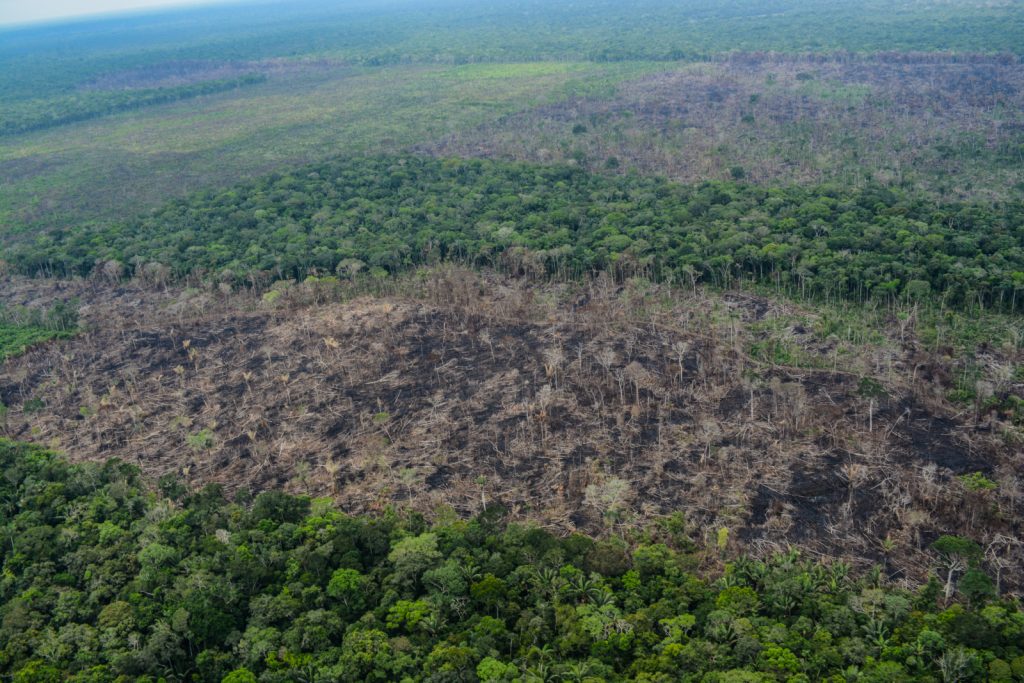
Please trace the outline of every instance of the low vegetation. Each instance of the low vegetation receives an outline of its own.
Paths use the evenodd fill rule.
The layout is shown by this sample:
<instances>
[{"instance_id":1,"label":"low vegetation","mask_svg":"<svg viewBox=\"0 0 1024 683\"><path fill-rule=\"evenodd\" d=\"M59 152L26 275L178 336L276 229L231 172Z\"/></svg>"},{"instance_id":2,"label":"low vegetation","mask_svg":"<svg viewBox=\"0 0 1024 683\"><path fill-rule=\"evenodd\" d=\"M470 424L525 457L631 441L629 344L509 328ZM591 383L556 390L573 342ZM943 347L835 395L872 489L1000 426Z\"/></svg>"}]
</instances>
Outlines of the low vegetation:
<instances>
[{"instance_id":1,"label":"low vegetation","mask_svg":"<svg viewBox=\"0 0 1024 683\"><path fill-rule=\"evenodd\" d=\"M70 337L74 332L77 321L77 311L74 303L58 302L48 309L16 307L10 308L0 304L0 362L24 352L34 345L52 339Z\"/></svg>"},{"instance_id":2,"label":"low vegetation","mask_svg":"<svg viewBox=\"0 0 1024 683\"><path fill-rule=\"evenodd\" d=\"M869 55L785 56L774 54L735 54L710 62L682 65L623 83L612 97L579 98L502 117L474 130L460 130L422 149L441 156L482 156L523 161L577 163L595 172L658 175L689 183L711 179L748 181L764 185L836 183L859 188L873 183L925 192L941 202L954 198L988 201L1020 198L1024 192L1024 71L1017 57L889 53Z\"/></svg>"},{"instance_id":3,"label":"low vegetation","mask_svg":"<svg viewBox=\"0 0 1024 683\"><path fill-rule=\"evenodd\" d=\"M53 127L153 105L172 102L225 91L265 81L265 76L254 74L234 79L207 81L195 84L164 88L120 90L116 91L80 93L57 100L26 101L0 109L0 136L11 135Z\"/></svg>"},{"instance_id":4,"label":"low vegetation","mask_svg":"<svg viewBox=\"0 0 1024 683\"><path fill-rule=\"evenodd\" d=\"M267 81L204 96L0 139L0 238L8 243L12 235L34 235L56 227L70 228L94 220L118 222L161 206L171 197L184 197L196 191L221 188L277 170L289 171L298 165L346 155L396 150L443 136L456 129L473 128L494 117L572 97L607 95L617 82L652 71L646 63L543 63L355 68L336 61L314 60L260 65Z\"/></svg>"}]
</instances>

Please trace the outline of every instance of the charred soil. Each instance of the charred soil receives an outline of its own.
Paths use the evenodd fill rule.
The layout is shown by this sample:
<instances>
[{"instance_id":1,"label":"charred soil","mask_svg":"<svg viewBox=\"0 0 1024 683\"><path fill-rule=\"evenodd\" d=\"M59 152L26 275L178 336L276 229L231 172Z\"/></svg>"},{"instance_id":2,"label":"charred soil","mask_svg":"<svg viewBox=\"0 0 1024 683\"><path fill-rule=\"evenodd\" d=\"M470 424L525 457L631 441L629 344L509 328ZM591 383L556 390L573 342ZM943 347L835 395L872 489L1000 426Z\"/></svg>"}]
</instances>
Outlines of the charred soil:
<instances>
[{"instance_id":1,"label":"charred soil","mask_svg":"<svg viewBox=\"0 0 1024 683\"><path fill-rule=\"evenodd\" d=\"M928 566L924 548L939 533L960 533L983 542L1021 534L1020 454L1000 416L962 410L945 401L948 378L924 374L921 346L906 342L895 358L869 346L854 348L839 365L827 343L788 331L814 363L799 368L760 361L747 353L763 322L793 311L789 305L742 293L684 292L654 285L600 278L586 284L530 285L497 276L434 269L418 273L386 293L350 298L295 284L271 305L254 295L202 290L157 290L127 285L7 280L3 297L20 305L76 295L83 305L84 332L74 339L49 344L6 362L0 374L0 399L8 408L6 434L58 448L74 459L121 458L156 476L173 472L194 486L220 481L230 490L279 488L334 498L353 513L395 505L429 513L446 505L468 515L497 500L514 514L560 529L598 533L680 510L710 537L726 526L747 551L766 552L791 544L861 562L887 562L890 571L919 579ZM978 472L998 485L993 490L972 490L959 476ZM1006 576L1007 586L1021 587L1020 563Z\"/></svg>"}]
</instances>

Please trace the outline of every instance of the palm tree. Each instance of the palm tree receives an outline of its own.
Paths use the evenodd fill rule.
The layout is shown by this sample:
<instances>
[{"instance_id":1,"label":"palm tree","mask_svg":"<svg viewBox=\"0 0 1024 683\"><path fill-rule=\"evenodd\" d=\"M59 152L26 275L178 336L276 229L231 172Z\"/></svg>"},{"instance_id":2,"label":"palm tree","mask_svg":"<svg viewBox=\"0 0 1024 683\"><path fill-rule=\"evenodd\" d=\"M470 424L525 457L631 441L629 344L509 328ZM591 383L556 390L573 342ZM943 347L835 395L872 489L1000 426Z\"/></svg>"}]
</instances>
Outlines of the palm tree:
<instances>
[{"instance_id":1,"label":"palm tree","mask_svg":"<svg viewBox=\"0 0 1024 683\"><path fill-rule=\"evenodd\" d=\"M582 575L570 579L568 591L570 595L581 602L592 601L598 596L602 594L604 589L593 579Z\"/></svg>"},{"instance_id":2,"label":"palm tree","mask_svg":"<svg viewBox=\"0 0 1024 683\"><path fill-rule=\"evenodd\" d=\"M560 674L561 680L570 681L574 683L582 683L590 674L592 667L589 662L574 662L566 666L568 667Z\"/></svg>"},{"instance_id":3,"label":"palm tree","mask_svg":"<svg viewBox=\"0 0 1024 683\"><path fill-rule=\"evenodd\" d=\"M589 595L591 602L597 607L602 607L615 604L615 597L612 591L602 587L598 587L594 592Z\"/></svg>"},{"instance_id":4,"label":"palm tree","mask_svg":"<svg viewBox=\"0 0 1024 683\"><path fill-rule=\"evenodd\" d=\"M538 590L549 599L557 595L558 588L562 585L562 580L557 570L551 567L542 567L534 572L532 580Z\"/></svg>"}]
</instances>

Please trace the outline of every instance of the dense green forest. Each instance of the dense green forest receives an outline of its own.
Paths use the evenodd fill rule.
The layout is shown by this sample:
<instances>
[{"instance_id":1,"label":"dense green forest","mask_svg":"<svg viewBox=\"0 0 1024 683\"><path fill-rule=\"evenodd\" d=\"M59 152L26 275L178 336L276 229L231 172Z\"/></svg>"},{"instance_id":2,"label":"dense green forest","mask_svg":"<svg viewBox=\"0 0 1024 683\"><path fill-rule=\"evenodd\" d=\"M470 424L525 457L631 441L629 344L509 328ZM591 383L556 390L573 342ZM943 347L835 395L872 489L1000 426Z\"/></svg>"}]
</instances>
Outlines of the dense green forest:
<instances>
[{"instance_id":1,"label":"dense green forest","mask_svg":"<svg viewBox=\"0 0 1024 683\"><path fill-rule=\"evenodd\" d=\"M578 535L559 538L540 528L506 523L495 506L468 521L440 511L432 526L419 517L387 510L374 517L346 517L329 502L270 492L251 498L242 490L228 503L220 486L190 492L169 476L160 480L158 492L147 487L134 467L119 462L72 465L40 448L0 440L0 550L3 566L0 578L0 670L15 681L402 681L850 681L1012 681L1024 676L1024 614L1016 602L999 599L979 561L981 549L971 539L943 536L932 543L935 577L912 593L888 584L880 567L862 572L840 562L818 563L789 550L764 561L720 556L719 548L698 548L678 514L625 536L596 540ZM697 564L724 560L724 568L707 575L696 572Z\"/></svg>"},{"instance_id":2,"label":"dense green forest","mask_svg":"<svg viewBox=\"0 0 1024 683\"><path fill-rule=\"evenodd\" d=\"M765 188L721 181L685 187L656 178L600 176L571 167L399 156L348 159L280 174L221 193L200 193L138 220L57 230L10 254L12 262L28 274L87 275L98 263L121 274L122 264L157 264L183 274L200 270L239 283L260 270L279 278L301 278L315 271L351 276L364 270L384 276L416 264L445 260L571 276L602 269L727 286L742 278L773 284L793 295L854 299L899 297L1016 310L1024 301L1016 295L1024 285L1024 205L1018 201L994 205L960 203L938 204L909 192L872 186L852 192L836 186Z\"/></svg>"}]
</instances>

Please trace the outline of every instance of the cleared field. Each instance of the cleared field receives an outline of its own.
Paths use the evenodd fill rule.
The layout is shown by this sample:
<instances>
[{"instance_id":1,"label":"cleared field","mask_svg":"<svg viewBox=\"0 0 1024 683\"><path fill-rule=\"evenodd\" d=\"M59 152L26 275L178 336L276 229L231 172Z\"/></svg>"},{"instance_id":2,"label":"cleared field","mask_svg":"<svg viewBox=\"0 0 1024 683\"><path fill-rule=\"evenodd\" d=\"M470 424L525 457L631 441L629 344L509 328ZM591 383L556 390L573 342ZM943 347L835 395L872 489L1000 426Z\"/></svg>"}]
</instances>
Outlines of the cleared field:
<instances>
[{"instance_id":1,"label":"cleared field","mask_svg":"<svg viewBox=\"0 0 1024 683\"><path fill-rule=\"evenodd\" d=\"M139 281L106 288L87 282L0 279L0 302L78 295L87 306L80 336L9 360L0 381L0 400L10 406L7 435L62 450L77 461L118 457L154 478L175 473L195 490L215 481L232 490L283 490L333 497L349 512L369 512L389 505L430 514L447 505L468 516L480 508L481 494L504 505L516 519L532 519L561 531L599 532L681 511L698 529L730 528L747 547L790 545L863 564L882 560L878 539L891 538L889 558L901 576L924 576L930 561L921 541L944 533L1020 535L1020 446L1024 425L989 401L972 409L947 398L971 367L973 352L960 354L928 342L924 326L904 330L886 310L841 314L830 308L807 309L738 291L719 294L602 277L582 284L548 284L440 267L377 283L308 282L277 289L274 297L146 287ZM1024 382L999 372L1022 361L1021 346L991 345L983 376L998 396L1020 392ZM1002 574L1009 590L1020 590L1023 563ZM964 485L979 479L999 483L983 496ZM1007 319L985 316L990 331Z\"/></svg>"},{"instance_id":2,"label":"cleared field","mask_svg":"<svg viewBox=\"0 0 1024 683\"><path fill-rule=\"evenodd\" d=\"M765 184L834 182L856 187L870 182L923 189L940 198L1004 200L1024 195L1024 72L1017 58L1005 57L888 54L868 57L784 57L777 55L736 55L721 62L678 66L625 84L610 98L590 98L544 106L487 123L474 131L459 131L424 150L441 155L476 156L545 162L576 162L592 170L664 175L687 183L713 179L737 179Z\"/></svg>"},{"instance_id":3,"label":"cleared field","mask_svg":"<svg viewBox=\"0 0 1024 683\"><path fill-rule=\"evenodd\" d=\"M123 217L197 190L215 188L281 168L340 154L390 150L444 136L509 113L579 97L611 96L616 83L658 70L655 64L635 62L617 64L563 63L355 68L321 62L271 77L266 83L225 93L89 121L0 141L0 224L7 235L94 219Z\"/></svg>"}]
</instances>

